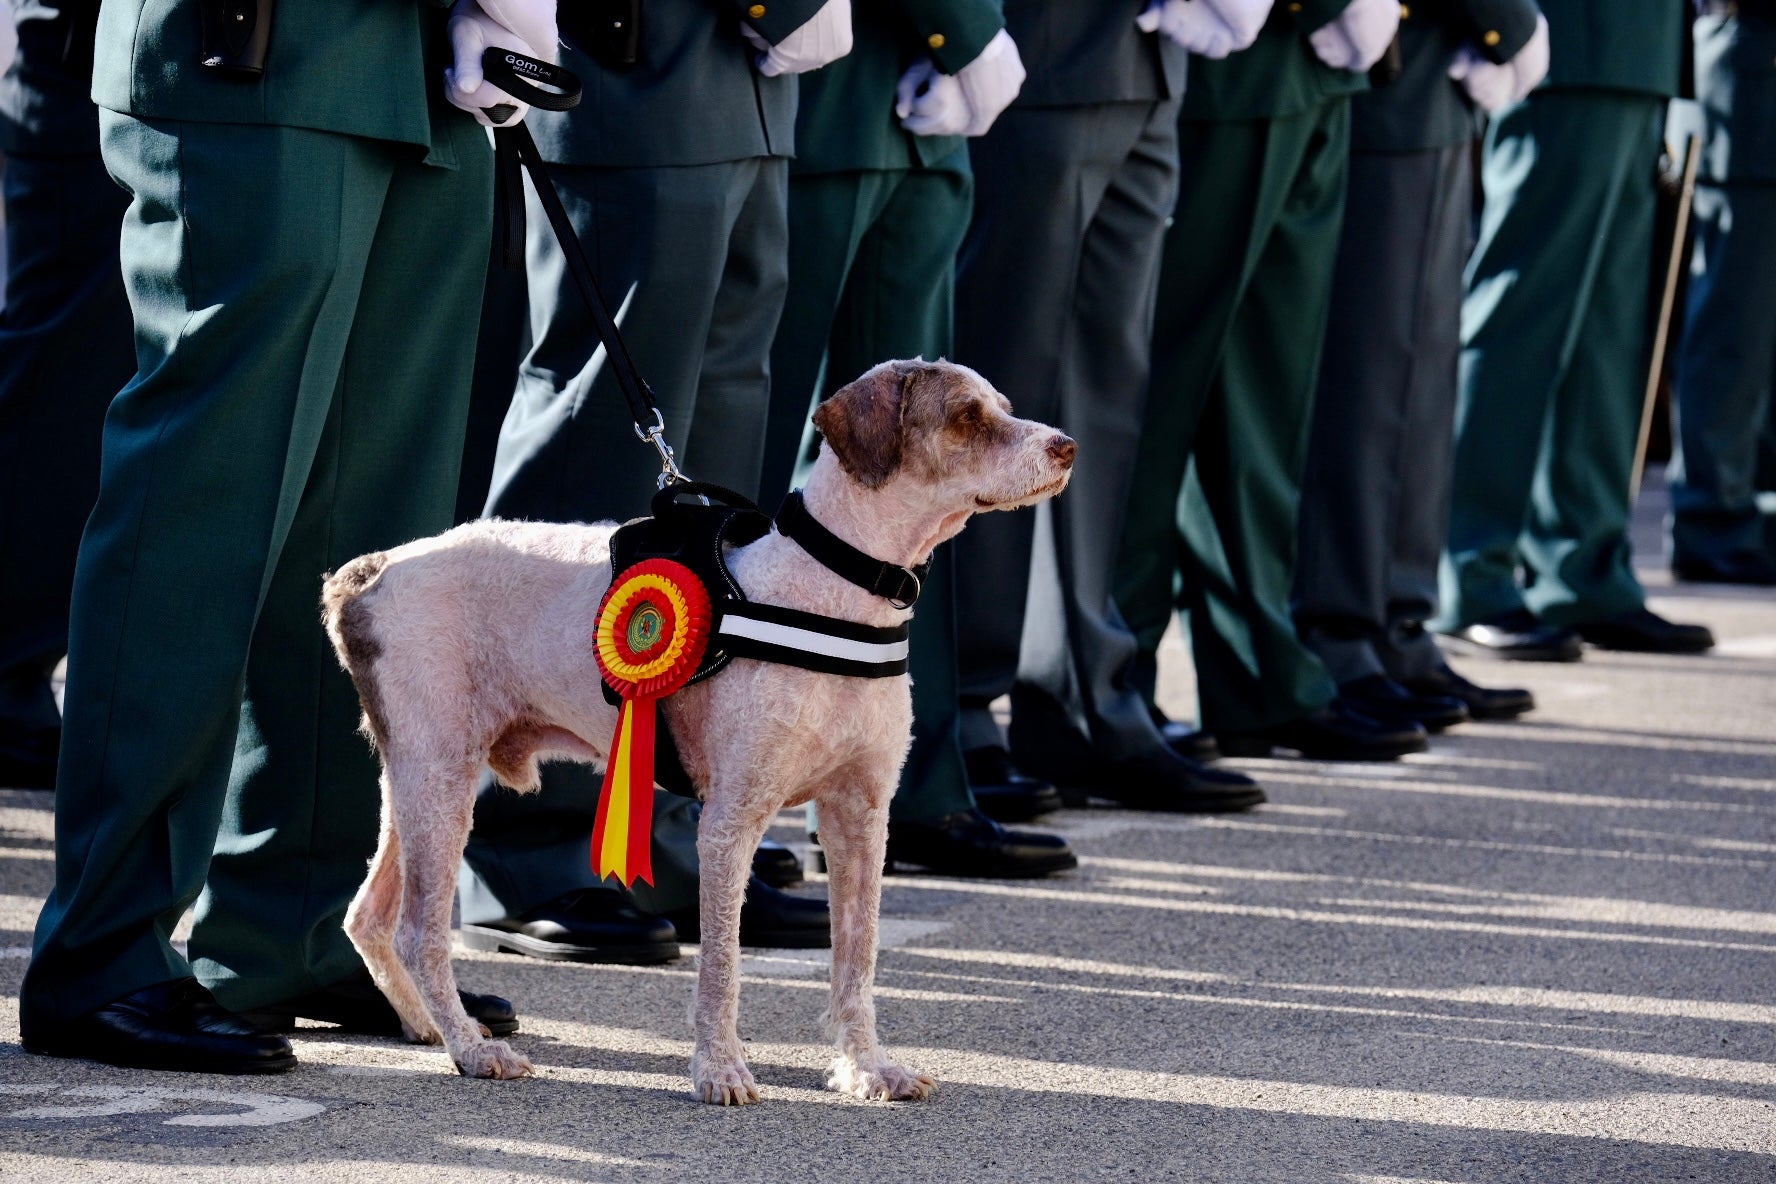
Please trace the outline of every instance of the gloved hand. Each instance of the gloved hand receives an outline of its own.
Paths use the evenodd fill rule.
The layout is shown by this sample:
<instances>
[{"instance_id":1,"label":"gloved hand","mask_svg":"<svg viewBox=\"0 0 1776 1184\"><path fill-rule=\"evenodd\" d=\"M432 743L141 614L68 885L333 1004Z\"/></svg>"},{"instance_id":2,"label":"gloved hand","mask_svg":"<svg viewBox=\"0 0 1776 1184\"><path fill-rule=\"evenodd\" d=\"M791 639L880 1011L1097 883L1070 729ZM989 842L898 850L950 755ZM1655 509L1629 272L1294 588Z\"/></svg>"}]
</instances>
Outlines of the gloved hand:
<instances>
[{"instance_id":1,"label":"gloved hand","mask_svg":"<svg viewBox=\"0 0 1776 1184\"><path fill-rule=\"evenodd\" d=\"M485 127L515 126L530 111L527 103L486 82L482 70L483 51L489 47L507 49L554 64L557 60L556 0L456 0L447 26L455 63L446 69L446 95L450 103L471 114ZM503 120L487 114L491 107Z\"/></svg>"},{"instance_id":2,"label":"gloved hand","mask_svg":"<svg viewBox=\"0 0 1776 1184\"><path fill-rule=\"evenodd\" d=\"M970 112L960 84L955 77L941 73L930 59L922 56L904 73L897 86L895 113L904 128L913 134L937 136L965 134L970 122Z\"/></svg>"},{"instance_id":3,"label":"gloved hand","mask_svg":"<svg viewBox=\"0 0 1776 1184\"><path fill-rule=\"evenodd\" d=\"M979 136L985 134L999 116L1016 98L1026 77L1026 71L1015 42L1002 28L973 60L958 70L955 76L969 109L969 122L962 135Z\"/></svg>"},{"instance_id":4,"label":"gloved hand","mask_svg":"<svg viewBox=\"0 0 1776 1184\"><path fill-rule=\"evenodd\" d=\"M1188 51L1208 58L1219 59L1250 47L1269 16L1273 0L1154 0L1135 22L1146 32L1162 32Z\"/></svg>"},{"instance_id":5,"label":"gloved hand","mask_svg":"<svg viewBox=\"0 0 1776 1184\"><path fill-rule=\"evenodd\" d=\"M773 45L749 25L743 22L741 28L743 35L761 53L755 64L760 73L768 77L809 72L850 54L853 43L852 18L850 0L827 0L814 16Z\"/></svg>"},{"instance_id":6,"label":"gloved hand","mask_svg":"<svg viewBox=\"0 0 1776 1184\"><path fill-rule=\"evenodd\" d=\"M1530 40L1507 62L1500 64L1487 60L1470 46L1464 46L1457 54L1448 71L1450 77L1462 83L1471 99L1486 112L1495 113L1523 100L1546 77L1550 63L1549 33L1546 18L1539 15L1536 28Z\"/></svg>"},{"instance_id":7,"label":"gloved hand","mask_svg":"<svg viewBox=\"0 0 1776 1184\"><path fill-rule=\"evenodd\" d=\"M1352 0L1351 4L1334 20L1309 35L1310 44L1322 61L1334 68L1366 73L1385 53L1397 32L1400 20L1399 0Z\"/></svg>"}]
</instances>

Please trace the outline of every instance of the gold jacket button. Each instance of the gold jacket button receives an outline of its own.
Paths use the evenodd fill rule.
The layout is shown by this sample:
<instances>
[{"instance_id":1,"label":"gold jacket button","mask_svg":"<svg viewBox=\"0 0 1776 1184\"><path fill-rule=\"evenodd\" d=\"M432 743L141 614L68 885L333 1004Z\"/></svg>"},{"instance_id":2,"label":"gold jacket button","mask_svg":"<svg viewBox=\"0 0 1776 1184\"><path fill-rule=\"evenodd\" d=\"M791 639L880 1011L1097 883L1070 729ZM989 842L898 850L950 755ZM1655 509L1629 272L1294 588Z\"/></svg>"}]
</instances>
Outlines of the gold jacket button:
<instances>
[{"instance_id":1,"label":"gold jacket button","mask_svg":"<svg viewBox=\"0 0 1776 1184\"><path fill-rule=\"evenodd\" d=\"M941 49L946 43L946 39L944 35L940 33L933 33L927 39L928 46L932 49Z\"/></svg>"},{"instance_id":2,"label":"gold jacket button","mask_svg":"<svg viewBox=\"0 0 1776 1184\"><path fill-rule=\"evenodd\" d=\"M751 19L756 20L764 17L766 13L766 7L762 4L753 4L748 10L748 15Z\"/></svg>"},{"instance_id":3,"label":"gold jacket button","mask_svg":"<svg viewBox=\"0 0 1776 1184\"><path fill-rule=\"evenodd\" d=\"M1288 11L1292 13L1300 13L1304 6L1297 0L1297 2L1292 2L1288 4Z\"/></svg>"},{"instance_id":4,"label":"gold jacket button","mask_svg":"<svg viewBox=\"0 0 1776 1184\"><path fill-rule=\"evenodd\" d=\"M1495 30L1490 30L1485 33L1483 38L1484 44L1488 47L1495 47L1501 42L1502 38L1501 34Z\"/></svg>"},{"instance_id":5,"label":"gold jacket button","mask_svg":"<svg viewBox=\"0 0 1776 1184\"><path fill-rule=\"evenodd\" d=\"M1411 10L1409 5L1405 4L1400 4L1400 19L1406 20L1411 18Z\"/></svg>"}]
</instances>

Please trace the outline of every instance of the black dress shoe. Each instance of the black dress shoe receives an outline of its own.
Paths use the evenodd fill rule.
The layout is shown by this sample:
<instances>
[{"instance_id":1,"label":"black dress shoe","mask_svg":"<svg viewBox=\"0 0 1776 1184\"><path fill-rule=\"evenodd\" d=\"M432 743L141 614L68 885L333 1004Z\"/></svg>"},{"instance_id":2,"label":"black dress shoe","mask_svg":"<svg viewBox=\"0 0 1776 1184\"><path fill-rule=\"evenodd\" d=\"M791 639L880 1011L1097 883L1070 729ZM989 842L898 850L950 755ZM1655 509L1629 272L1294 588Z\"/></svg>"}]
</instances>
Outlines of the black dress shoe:
<instances>
[{"instance_id":1,"label":"black dress shoe","mask_svg":"<svg viewBox=\"0 0 1776 1184\"><path fill-rule=\"evenodd\" d=\"M83 1058L121 1066L172 1071L235 1074L264 1074L291 1071L297 1064L291 1045L283 1036L262 1031L242 1017L221 1007L208 990L191 977L147 987L50 1030L34 1024L22 1042L28 1052L51 1056Z\"/></svg>"},{"instance_id":2,"label":"black dress shoe","mask_svg":"<svg viewBox=\"0 0 1776 1184\"><path fill-rule=\"evenodd\" d=\"M1224 752L1237 756L1268 756L1276 749L1292 750L1306 759L1338 761L1384 761L1427 750L1428 744L1426 731L1417 724L1386 723L1373 719L1336 700L1332 705L1300 719L1252 732L1221 731L1217 736Z\"/></svg>"},{"instance_id":3,"label":"black dress shoe","mask_svg":"<svg viewBox=\"0 0 1776 1184\"><path fill-rule=\"evenodd\" d=\"M1514 718L1534 709L1535 701L1532 692L1522 688L1488 688L1474 684L1445 665L1434 673L1418 678L1400 680L1401 685L1414 694L1458 699L1466 705L1470 717L1475 720L1497 720Z\"/></svg>"},{"instance_id":4,"label":"black dress shoe","mask_svg":"<svg viewBox=\"0 0 1776 1184\"><path fill-rule=\"evenodd\" d=\"M349 1033L378 1036L402 1036L404 1032L398 1015L366 970L362 971L340 983L283 1002L241 1013L243 1019L264 1030L286 1033L295 1031L298 1018L332 1024ZM504 1037L518 1032L520 1024L510 1001L497 996L476 994L459 990L458 994L469 1017L479 1023L493 1037Z\"/></svg>"},{"instance_id":5,"label":"black dress shoe","mask_svg":"<svg viewBox=\"0 0 1776 1184\"><path fill-rule=\"evenodd\" d=\"M1621 651L1674 654L1701 653L1713 647L1715 640L1710 630L1703 626L1676 623L1664 619L1643 606L1599 622L1586 623L1575 627L1584 641L1600 648Z\"/></svg>"},{"instance_id":6,"label":"black dress shoe","mask_svg":"<svg viewBox=\"0 0 1776 1184\"><path fill-rule=\"evenodd\" d=\"M1154 705L1148 709L1150 716L1169 748L1181 757L1202 764L1210 763L1219 759L1222 754L1213 734L1172 719Z\"/></svg>"},{"instance_id":7,"label":"black dress shoe","mask_svg":"<svg viewBox=\"0 0 1776 1184\"><path fill-rule=\"evenodd\" d=\"M1051 834L1005 829L978 809L955 812L930 823L892 822L889 826L887 860L890 871L904 864L939 875L1000 879L1040 877L1077 867L1077 858L1062 838Z\"/></svg>"},{"instance_id":8,"label":"black dress shoe","mask_svg":"<svg viewBox=\"0 0 1776 1184\"><path fill-rule=\"evenodd\" d=\"M754 876L773 888L783 888L802 882L804 878L803 865L792 850L766 837L761 843L752 860L752 871Z\"/></svg>"},{"instance_id":9,"label":"black dress shoe","mask_svg":"<svg viewBox=\"0 0 1776 1184\"><path fill-rule=\"evenodd\" d=\"M1674 560L1671 565L1673 575L1678 581L1758 586L1776 586L1776 558L1762 551L1747 550L1714 559L1686 558Z\"/></svg>"},{"instance_id":10,"label":"black dress shoe","mask_svg":"<svg viewBox=\"0 0 1776 1184\"><path fill-rule=\"evenodd\" d=\"M1169 813L1218 813L1244 811L1265 802L1266 796L1252 779L1235 771L1208 767L1187 759L1166 747L1133 758L1099 761L1090 766L1072 769L1064 780L1063 798L1070 805L1085 805L1090 798L1104 799L1130 809Z\"/></svg>"},{"instance_id":11,"label":"black dress shoe","mask_svg":"<svg viewBox=\"0 0 1776 1184\"><path fill-rule=\"evenodd\" d=\"M991 818L1002 823L1024 822L1062 807L1061 795L1051 783L1024 773L1015 766L1007 750L999 745L967 750L964 754L966 773L971 793L978 807Z\"/></svg>"},{"instance_id":12,"label":"black dress shoe","mask_svg":"<svg viewBox=\"0 0 1776 1184\"><path fill-rule=\"evenodd\" d=\"M641 911L625 893L604 884L570 892L516 917L460 926L462 943L470 949L514 953L545 960L640 965L668 962L679 957L678 934L669 920Z\"/></svg>"},{"instance_id":13,"label":"black dress shoe","mask_svg":"<svg viewBox=\"0 0 1776 1184\"><path fill-rule=\"evenodd\" d=\"M1338 697L1358 712L1386 724L1403 725L1417 722L1429 732L1438 732L1468 721L1471 716L1464 700L1455 697L1421 693L1410 689L1380 673L1338 684Z\"/></svg>"},{"instance_id":14,"label":"black dress shoe","mask_svg":"<svg viewBox=\"0 0 1776 1184\"><path fill-rule=\"evenodd\" d=\"M1579 636L1574 630L1545 624L1525 609L1518 609L1441 635L1447 648L1453 651L1508 660L1558 662L1576 661L1583 655Z\"/></svg>"},{"instance_id":15,"label":"black dress shoe","mask_svg":"<svg viewBox=\"0 0 1776 1184\"><path fill-rule=\"evenodd\" d=\"M831 920L827 901L794 896L774 889L754 876L748 883L740 917L740 944L747 947L777 949L822 949L831 947ZM677 929L682 940L695 943L701 940L699 907L694 906L665 914Z\"/></svg>"}]
</instances>

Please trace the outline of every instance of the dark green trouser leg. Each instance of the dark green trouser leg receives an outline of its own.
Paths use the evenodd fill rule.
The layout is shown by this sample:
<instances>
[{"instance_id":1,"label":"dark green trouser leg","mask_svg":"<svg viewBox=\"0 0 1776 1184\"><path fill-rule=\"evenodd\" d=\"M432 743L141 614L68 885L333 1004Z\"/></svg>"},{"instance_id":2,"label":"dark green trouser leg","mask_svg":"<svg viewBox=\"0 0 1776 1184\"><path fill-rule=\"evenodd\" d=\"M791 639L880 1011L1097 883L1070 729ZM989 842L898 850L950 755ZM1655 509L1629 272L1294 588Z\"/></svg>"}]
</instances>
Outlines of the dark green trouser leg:
<instances>
[{"instance_id":1,"label":"dark green trouser leg","mask_svg":"<svg viewBox=\"0 0 1776 1184\"><path fill-rule=\"evenodd\" d=\"M791 235L789 296L773 349L773 418L765 496L769 505L787 486L811 405L882 360L921 356L932 359L951 353L954 262L971 207L971 181L960 168L798 175L790 184ZM944 546L921 595L912 623L913 742L892 807L892 817L911 820L933 819L971 806L958 736L952 548Z\"/></svg>"},{"instance_id":2,"label":"dark green trouser leg","mask_svg":"<svg viewBox=\"0 0 1776 1184\"><path fill-rule=\"evenodd\" d=\"M601 169L559 166L553 170L558 188L609 301L627 303L620 322L632 356L656 393L672 442L689 476L756 493L768 395L768 352L784 299L787 162L777 157L682 168ZM646 512L660 465L652 450L636 440L627 411L541 210L531 210L527 257L533 345L502 431L488 514L565 521L631 517ZM595 882L589 847L603 775L589 765L545 765L540 793L521 798L484 780L458 889L464 921L481 922L512 916ZM668 911L696 905L696 803L661 792L655 796L653 852L656 886L636 885L635 896L644 909Z\"/></svg>"},{"instance_id":3,"label":"dark green trouser leg","mask_svg":"<svg viewBox=\"0 0 1776 1184\"><path fill-rule=\"evenodd\" d=\"M1653 179L1664 101L1620 92L1543 91L1502 114L1489 129L1483 172L1486 194L1480 241L1468 267L1449 543L1443 567L1440 628L1454 628L1526 606L1559 624L1603 618L1641 605L1643 595L1632 573L1626 533L1628 484L1644 382L1647 282L1654 211ZM1527 596L1518 585L1519 564L1533 568L1536 586Z\"/></svg>"},{"instance_id":4,"label":"dark green trouser leg","mask_svg":"<svg viewBox=\"0 0 1776 1184\"><path fill-rule=\"evenodd\" d=\"M1672 506L1671 557L1678 561L1715 561L1764 548L1763 527L1756 503L1757 448L1770 420L1776 372L1776 231L1776 184L1751 182L1700 186L1695 197L1696 237L1684 334L1677 367L1673 459L1667 471Z\"/></svg>"},{"instance_id":5,"label":"dark green trouser leg","mask_svg":"<svg viewBox=\"0 0 1776 1184\"><path fill-rule=\"evenodd\" d=\"M259 605L278 601L280 558L293 523L313 512L311 472L353 352L355 321L384 229L406 240L425 219L425 249L403 260L403 331L418 349L437 337L472 337L479 286L461 298L433 278L484 265L491 184L486 142L470 120L457 121L462 172L444 173L387 144L301 129L221 124L165 124L102 116L107 167L135 193L120 250L135 309L140 372L108 410L99 498L83 537L73 599L67 708L57 802L57 881L41 916L20 1010L23 1029L62 1022L139 988L190 973L167 939L205 881L222 816ZM394 421L418 421L466 400L467 375L439 365L409 387L383 384L368 371L364 388ZM375 781L335 786L323 806L313 782L296 791L318 814L363 811L362 851L374 845ZM333 496L354 531L361 515L391 512L387 498L369 507L343 472ZM434 458L408 450L371 460L411 479L432 471ZM312 691L296 690L272 715L288 710L333 720ZM434 464L448 476L434 520L447 520L459 439ZM261 921L277 941L300 942L289 914ZM345 717L331 743L343 751L362 744ZM234 1002L289 989L293 983L255 983ZM291 881L303 871L300 853L267 873ZM383 319L373 346L406 355ZM298 947L289 954L301 966L312 952ZM313 599L300 615L315 630Z\"/></svg>"},{"instance_id":6,"label":"dark green trouser leg","mask_svg":"<svg viewBox=\"0 0 1776 1184\"><path fill-rule=\"evenodd\" d=\"M1349 103L1337 101L1304 115L1268 121L1180 124L1180 154L1201 181L1184 187L1166 244L1154 338L1154 374L1135 477L1136 492L1120 550L1117 601L1144 652L1134 680L1151 690L1155 652L1174 605L1172 562L1181 562L1205 726L1225 730L1255 729L1300 717L1328 703L1335 690L1322 665L1299 643L1289 612L1298 494L1344 200L1349 134ZM1194 455L1197 480L1188 487L1184 476Z\"/></svg>"},{"instance_id":7,"label":"dark green trouser leg","mask_svg":"<svg viewBox=\"0 0 1776 1184\"><path fill-rule=\"evenodd\" d=\"M106 174L95 141L84 155L11 155L4 168L7 279L5 305L0 311L0 573L0 739L0 756L61 725L49 684L50 671L67 647L69 601L79 537L98 490L100 430L107 405L135 372L132 322L116 251L119 224L130 199Z\"/></svg>"},{"instance_id":8,"label":"dark green trouser leg","mask_svg":"<svg viewBox=\"0 0 1776 1184\"><path fill-rule=\"evenodd\" d=\"M343 932L343 916L375 848L380 808L377 761L356 729L360 708L355 690L315 620L320 576L357 556L445 530L452 522L487 257L479 249L489 220L488 163L470 131L457 170L408 166L397 170L386 189L330 411L254 634L229 793L205 891L200 898L189 952L199 976L228 1004L244 1010L336 983L359 971L360 959Z\"/></svg>"},{"instance_id":9,"label":"dark green trouser leg","mask_svg":"<svg viewBox=\"0 0 1776 1184\"><path fill-rule=\"evenodd\" d=\"M1415 152L1355 152L1314 411L1312 436L1301 496L1299 561L1294 584L1294 617L1301 635L1339 684L1378 673L1410 678L1428 674L1442 664L1434 642L1421 628L1436 608L1437 568L1447 528L1449 459L1452 446L1462 278L1471 216L1469 146L1463 145Z\"/></svg>"}]
</instances>

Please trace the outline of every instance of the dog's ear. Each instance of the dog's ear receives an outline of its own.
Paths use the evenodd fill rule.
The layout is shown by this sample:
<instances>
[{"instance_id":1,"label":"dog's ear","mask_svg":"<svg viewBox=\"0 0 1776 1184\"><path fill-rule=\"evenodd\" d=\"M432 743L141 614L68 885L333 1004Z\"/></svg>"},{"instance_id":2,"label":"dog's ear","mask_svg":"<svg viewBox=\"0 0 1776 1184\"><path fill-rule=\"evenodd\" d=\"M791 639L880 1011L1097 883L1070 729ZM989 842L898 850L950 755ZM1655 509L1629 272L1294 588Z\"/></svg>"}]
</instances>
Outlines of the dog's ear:
<instances>
[{"instance_id":1,"label":"dog's ear","mask_svg":"<svg viewBox=\"0 0 1776 1184\"><path fill-rule=\"evenodd\" d=\"M834 453L844 471L867 488L878 488L897 472L902 462L904 423L908 391L918 367L886 362L849 384L819 406L812 417L814 425Z\"/></svg>"}]
</instances>

